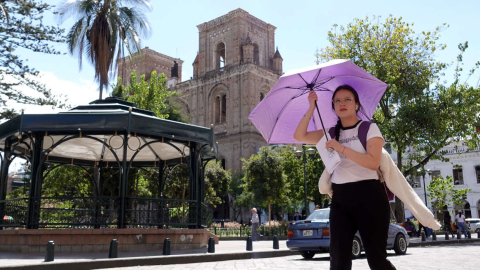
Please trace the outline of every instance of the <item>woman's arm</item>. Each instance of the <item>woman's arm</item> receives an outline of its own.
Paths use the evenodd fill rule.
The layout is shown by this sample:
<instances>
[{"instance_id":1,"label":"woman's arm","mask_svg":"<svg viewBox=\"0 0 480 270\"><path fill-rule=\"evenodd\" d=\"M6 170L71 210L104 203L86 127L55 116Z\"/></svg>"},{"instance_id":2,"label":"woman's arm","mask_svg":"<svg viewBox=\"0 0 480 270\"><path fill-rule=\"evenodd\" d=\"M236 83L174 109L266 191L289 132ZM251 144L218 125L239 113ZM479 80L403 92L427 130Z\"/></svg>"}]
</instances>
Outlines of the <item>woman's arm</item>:
<instances>
[{"instance_id":1,"label":"woman's arm","mask_svg":"<svg viewBox=\"0 0 480 270\"><path fill-rule=\"evenodd\" d=\"M305 114L300 121L294 134L294 139L297 141L310 144L317 144L323 136L324 134L323 130L319 130L310 132L307 132L308 125L311 118L314 112L315 108L315 102L318 98L314 91L310 91L308 99L310 106L308 110Z\"/></svg>"},{"instance_id":2,"label":"woman's arm","mask_svg":"<svg viewBox=\"0 0 480 270\"><path fill-rule=\"evenodd\" d=\"M352 149L342 145L334 139L327 141L326 146L328 148L332 148L338 152L341 153L356 163L361 166L373 170L379 169L382 150L384 143L383 138L379 137L375 137L367 140L367 145L366 154L360 153Z\"/></svg>"}]
</instances>

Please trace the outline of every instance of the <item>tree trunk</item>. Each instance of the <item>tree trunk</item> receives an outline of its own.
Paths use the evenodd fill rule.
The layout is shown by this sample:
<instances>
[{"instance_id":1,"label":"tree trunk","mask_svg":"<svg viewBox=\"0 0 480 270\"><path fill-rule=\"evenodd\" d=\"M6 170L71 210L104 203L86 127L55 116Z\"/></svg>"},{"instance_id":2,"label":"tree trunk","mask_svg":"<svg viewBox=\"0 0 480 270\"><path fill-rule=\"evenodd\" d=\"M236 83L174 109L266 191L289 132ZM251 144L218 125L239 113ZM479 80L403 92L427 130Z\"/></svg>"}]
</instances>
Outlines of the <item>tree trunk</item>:
<instances>
[{"instance_id":1,"label":"tree trunk","mask_svg":"<svg viewBox=\"0 0 480 270\"><path fill-rule=\"evenodd\" d=\"M397 197L399 196L395 196L395 215L397 222L403 223L405 220L405 214L404 205L402 201ZM400 171L402 171L402 153L403 152L399 151L397 153L397 166Z\"/></svg>"},{"instance_id":2,"label":"tree trunk","mask_svg":"<svg viewBox=\"0 0 480 270\"><path fill-rule=\"evenodd\" d=\"M269 234L271 234L271 206L270 201L268 201L269 215Z\"/></svg>"},{"instance_id":3,"label":"tree trunk","mask_svg":"<svg viewBox=\"0 0 480 270\"><path fill-rule=\"evenodd\" d=\"M100 83L100 88L99 99L102 100L103 85Z\"/></svg>"},{"instance_id":4,"label":"tree trunk","mask_svg":"<svg viewBox=\"0 0 480 270\"><path fill-rule=\"evenodd\" d=\"M284 205L282 205L281 208L281 219L283 225L284 219Z\"/></svg>"}]
</instances>

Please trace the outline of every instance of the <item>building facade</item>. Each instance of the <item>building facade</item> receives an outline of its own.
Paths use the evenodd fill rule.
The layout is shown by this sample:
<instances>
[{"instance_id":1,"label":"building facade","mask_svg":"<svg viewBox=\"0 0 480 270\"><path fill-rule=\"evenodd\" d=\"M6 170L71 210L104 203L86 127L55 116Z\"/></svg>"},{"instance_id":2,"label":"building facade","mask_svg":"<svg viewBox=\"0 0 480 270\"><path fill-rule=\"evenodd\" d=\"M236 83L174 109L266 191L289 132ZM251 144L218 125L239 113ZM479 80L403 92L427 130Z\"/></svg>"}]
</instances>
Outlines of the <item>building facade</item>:
<instances>
[{"instance_id":1,"label":"building facade","mask_svg":"<svg viewBox=\"0 0 480 270\"><path fill-rule=\"evenodd\" d=\"M466 147L461 145L461 143L457 143L444 148L446 152L444 157L450 159L447 163L439 160L429 161L424 167L426 173L423 175L418 175L414 177L409 177L410 184L419 197L426 202L427 206L439 220L443 220L443 213L438 213L439 209L433 209L426 188L434 177L441 175L444 179L448 176L452 176L454 186L459 189L471 189L461 205L454 205L450 203L447 208L442 210L449 210L451 214L454 211L462 210L467 218L480 218L480 147L469 151ZM407 217L411 216L411 212L405 207ZM392 152L392 158L396 161L396 154Z\"/></svg>"},{"instance_id":2,"label":"building facade","mask_svg":"<svg viewBox=\"0 0 480 270\"><path fill-rule=\"evenodd\" d=\"M197 26L199 33L199 47L198 54L193 63L193 79L178 84L171 89L181 93L180 101L185 114L190 116L190 123L208 127L213 125L219 148L219 154L225 168L237 172L241 170L241 158L247 159L266 143L262 136L258 133L253 125L247 118L249 114L274 85L282 73L282 59L279 52L275 48L275 26L264 22L241 9L236 9L223 16Z\"/></svg>"}]
</instances>

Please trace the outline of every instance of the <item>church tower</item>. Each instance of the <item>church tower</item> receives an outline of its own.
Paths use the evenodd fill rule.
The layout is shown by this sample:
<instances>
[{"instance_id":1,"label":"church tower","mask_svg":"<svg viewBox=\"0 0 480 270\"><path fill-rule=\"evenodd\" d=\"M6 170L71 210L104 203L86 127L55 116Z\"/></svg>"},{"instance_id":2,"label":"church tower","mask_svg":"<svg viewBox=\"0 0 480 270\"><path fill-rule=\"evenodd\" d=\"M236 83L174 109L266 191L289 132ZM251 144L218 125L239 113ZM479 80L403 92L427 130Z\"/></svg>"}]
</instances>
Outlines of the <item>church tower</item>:
<instances>
[{"instance_id":1,"label":"church tower","mask_svg":"<svg viewBox=\"0 0 480 270\"><path fill-rule=\"evenodd\" d=\"M240 9L236 9L225 15L197 26L199 33L199 51L193 62L193 79L175 85L172 89L183 94L178 98L183 107L182 112L189 116L192 124L209 127L213 124L219 147L219 157L226 168L237 172L241 171L241 158L247 159L266 143L247 117L254 108L265 96L283 73L282 66L283 61L278 50L275 50L275 31L276 27L261 20Z\"/></svg>"}]
</instances>

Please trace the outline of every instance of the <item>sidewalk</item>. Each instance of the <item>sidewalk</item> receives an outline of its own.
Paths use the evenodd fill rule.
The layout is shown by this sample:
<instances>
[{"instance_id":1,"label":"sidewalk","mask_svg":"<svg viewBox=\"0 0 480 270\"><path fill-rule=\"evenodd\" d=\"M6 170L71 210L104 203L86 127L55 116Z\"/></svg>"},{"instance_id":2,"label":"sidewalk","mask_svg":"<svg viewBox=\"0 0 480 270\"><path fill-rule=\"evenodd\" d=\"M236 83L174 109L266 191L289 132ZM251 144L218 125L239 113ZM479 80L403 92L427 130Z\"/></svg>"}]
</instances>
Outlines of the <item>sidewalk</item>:
<instances>
[{"instance_id":1,"label":"sidewalk","mask_svg":"<svg viewBox=\"0 0 480 270\"><path fill-rule=\"evenodd\" d=\"M76 270L121 267L143 265L157 265L178 264L219 261L244 259L278 257L298 254L287 249L285 240L279 241L279 250L273 250L273 241L263 241L253 242L253 251L246 251L246 241L220 241L215 247L215 253L211 254L207 253L207 248L192 250L172 250L170 256L163 256L161 250L157 251L131 252L118 252L118 259L108 259L108 252L100 253L59 253L55 255L55 262L44 263L44 253L14 253L0 252L0 269L23 269L27 270L47 269L51 270L60 269ZM419 237L410 238L410 243L409 248L438 245L444 245L465 244L475 242L479 243L480 239L472 238L473 239L449 240L444 240L444 235L437 236L437 241L432 241L431 237L423 243Z\"/></svg>"}]
</instances>

